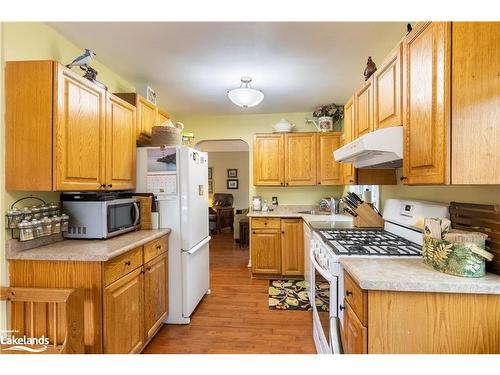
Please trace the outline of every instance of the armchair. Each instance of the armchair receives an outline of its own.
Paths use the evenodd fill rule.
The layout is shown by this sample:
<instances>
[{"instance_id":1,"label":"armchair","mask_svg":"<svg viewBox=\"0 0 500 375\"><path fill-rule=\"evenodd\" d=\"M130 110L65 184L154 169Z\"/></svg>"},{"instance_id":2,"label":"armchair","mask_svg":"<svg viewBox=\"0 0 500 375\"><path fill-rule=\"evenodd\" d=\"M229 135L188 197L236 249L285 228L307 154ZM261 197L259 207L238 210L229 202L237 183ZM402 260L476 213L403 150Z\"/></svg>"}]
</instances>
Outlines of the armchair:
<instances>
[{"instance_id":1,"label":"armchair","mask_svg":"<svg viewBox=\"0 0 500 375\"><path fill-rule=\"evenodd\" d=\"M234 214L233 201L234 199L232 194L224 193L215 193L213 199L213 204L212 208L217 214L217 223L216 230L220 231L225 228L230 227L233 232Z\"/></svg>"}]
</instances>

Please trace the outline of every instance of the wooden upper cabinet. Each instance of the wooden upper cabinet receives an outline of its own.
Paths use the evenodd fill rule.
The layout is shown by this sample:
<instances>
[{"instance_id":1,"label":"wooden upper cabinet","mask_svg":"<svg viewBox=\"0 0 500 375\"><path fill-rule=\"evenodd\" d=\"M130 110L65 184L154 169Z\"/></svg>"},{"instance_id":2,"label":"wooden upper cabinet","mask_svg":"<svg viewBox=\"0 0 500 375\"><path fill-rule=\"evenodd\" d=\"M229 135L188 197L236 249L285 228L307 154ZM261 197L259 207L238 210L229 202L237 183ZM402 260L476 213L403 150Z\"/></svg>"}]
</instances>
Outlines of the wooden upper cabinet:
<instances>
[{"instance_id":1,"label":"wooden upper cabinet","mask_svg":"<svg viewBox=\"0 0 500 375\"><path fill-rule=\"evenodd\" d=\"M135 179L135 128L136 124L135 107L129 105L62 65L54 61L14 61L6 63L6 187L8 191L79 191L109 189L130 189L134 187Z\"/></svg>"},{"instance_id":2,"label":"wooden upper cabinet","mask_svg":"<svg viewBox=\"0 0 500 375\"><path fill-rule=\"evenodd\" d=\"M104 180L104 164L100 161L104 159L105 143L105 91L59 64L55 64L55 90L54 123L54 153L55 171L54 190L96 190L100 188Z\"/></svg>"},{"instance_id":3,"label":"wooden upper cabinet","mask_svg":"<svg viewBox=\"0 0 500 375\"><path fill-rule=\"evenodd\" d=\"M349 143L353 140L354 124L354 97L351 97L348 101L344 107L344 138L342 144L342 146ZM343 185L356 184L356 176L355 169L352 163L341 163L342 181Z\"/></svg>"},{"instance_id":4,"label":"wooden upper cabinet","mask_svg":"<svg viewBox=\"0 0 500 375\"><path fill-rule=\"evenodd\" d=\"M121 354L136 353L140 351L144 343L143 319L144 315L144 301L143 303L144 291L143 287L144 279L141 267L137 269L104 288L103 299L104 349L104 354Z\"/></svg>"},{"instance_id":5,"label":"wooden upper cabinet","mask_svg":"<svg viewBox=\"0 0 500 375\"><path fill-rule=\"evenodd\" d=\"M158 125L161 125L165 122L169 120L170 116L167 112L162 110L158 108Z\"/></svg>"},{"instance_id":6,"label":"wooden upper cabinet","mask_svg":"<svg viewBox=\"0 0 500 375\"><path fill-rule=\"evenodd\" d=\"M290 186L316 185L317 181L316 176L316 133L287 133L285 136L285 185Z\"/></svg>"},{"instance_id":7,"label":"wooden upper cabinet","mask_svg":"<svg viewBox=\"0 0 500 375\"><path fill-rule=\"evenodd\" d=\"M148 135L152 135L152 127L157 125L157 107L146 99L139 95L137 95L137 135L144 133Z\"/></svg>"},{"instance_id":8,"label":"wooden upper cabinet","mask_svg":"<svg viewBox=\"0 0 500 375\"><path fill-rule=\"evenodd\" d=\"M295 276L304 275L304 251L303 247L304 243L303 238L303 228L302 219L281 219L281 268L282 266L281 274L284 275Z\"/></svg>"},{"instance_id":9,"label":"wooden upper cabinet","mask_svg":"<svg viewBox=\"0 0 500 375\"><path fill-rule=\"evenodd\" d=\"M148 135L151 135L152 127L160 124L161 119L159 111L156 105L147 100L147 99L136 93L115 93L115 95L136 107L136 113L137 117L136 122L136 137L137 139L142 132ZM162 117L167 113L162 111Z\"/></svg>"},{"instance_id":10,"label":"wooden upper cabinet","mask_svg":"<svg viewBox=\"0 0 500 375\"><path fill-rule=\"evenodd\" d=\"M317 133L317 173L318 184L323 185L342 185L342 164L336 161L333 156L333 152L340 147L340 143L341 133L335 132L329 132L325 133Z\"/></svg>"},{"instance_id":11,"label":"wooden upper cabinet","mask_svg":"<svg viewBox=\"0 0 500 375\"><path fill-rule=\"evenodd\" d=\"M354 133L353 140L374 130L373 92L373 77L372 75L354 95Z\"/></svg>"},{"instance_id":12,"label":"wooden upper cabinet","mask_svg":"<svg viewBox=\"0 0 500 375\"><path fill-rule=\"evenodd\" d=\"M257 134L254 136L253 153L253 179L254 185L267 186L280 186L284 185L284 136L281 134Z\"/></svg>"},{"instance_id":13,"label":"wooden upper cabinet","mask_svg":"<svg viewBox=\"0 0 500 375\"><path fill-rule=\"evenodd\" d=\"M500 184L500 53L500 22L453 22L452 27L453 46L452 61L452 132L451 183L456 184Z\"/></svg>"},{"instance_id":14,"label":"wooden upper cabinet","mask_svg":"<svg viewBox=\"0 0 500 375\"><path fill-rule=\"evenodd\" d=\"M120 190L131 189L135 187L136 165L136 154L135 141L136 131L135 127L136 121L136 107L113 95L108 94L107 103L106 148L106 188L114 190Z\"/></svg>"},{"instance_id":15,"label":"wooden upper cabinet","mask_svg":"<svg viewBox=\"0 0 500 375\"><path fill-rule=\"evenodd\" d=\"M408 184L442 184L449 183L449 112L450 82L451 24L446 22L428 22L416 25L412 32L407 36L404 42L403 61L404 70L403 79L403 86L404 140L405 144L403 165L404 181Z\"/></svg>"},{"instance_id":16,"label":"wooden upper cabinet","mask_svg":"<svg viewBox=\"0 0 500 375\"><path fill-rule=\"evenodd\" d=\"M382 65L374 74L373 82L374 98L374 130L392 126L397 126L402 125L402 92L401 88L402 78L402 53L403 45L401 42L397 48L393 51Z\"/></svg>"},{"instance_id":17,"label":"wooden upper cabinet","mask_svg":"<svg viewBox=\"0 0 500 375\"><path fill-rule=\"evenodd\" d=\"M167 253L164 253L144 265L144 329L146 340L150 339L157 331L162 324L167 314L168 308L168 290L167 286L168 280L168 272Z\"/></svg>"},{"instance_id":18,"label":"wooden upper cabinet","mask_svg":"<svg viewBox=\"0 0 500 375\"><path fill-rule=\"evenodd\" d=\"M281 266L281 236L280 229L268 230L264 229L262 230L252 230L251 239L250 237L251 245L252 273L259 274L280 274L282 269Z\"/></svg>"},{"instance_id":19,"label":"wooden upper cabinet","mask_svg":"<svg viewBox=\"0 0 500 375\"><path fill-rule=\"evenodd\" d=\"M22 61L18 62L6 62L5 67L5 134L6 150L5 155L6 191L51 191L53 182L52 158L53 142L53 73L54 67L52 61L35 62L31 61Z\"/></svg>"}]
</instances>

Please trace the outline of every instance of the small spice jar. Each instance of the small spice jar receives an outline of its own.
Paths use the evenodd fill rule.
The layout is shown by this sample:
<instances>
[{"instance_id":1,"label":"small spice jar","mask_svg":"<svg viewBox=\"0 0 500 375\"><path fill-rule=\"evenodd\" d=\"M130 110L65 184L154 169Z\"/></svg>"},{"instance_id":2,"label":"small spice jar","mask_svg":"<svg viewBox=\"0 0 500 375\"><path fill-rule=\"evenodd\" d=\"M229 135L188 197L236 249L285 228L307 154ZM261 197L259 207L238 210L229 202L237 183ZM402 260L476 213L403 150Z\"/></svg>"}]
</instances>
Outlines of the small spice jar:
<instances>
[{"instance_id":1,"label":"small spice jar","mask_svg":"<svg viewBox=\"0 0 500 375\"><path fill-rule=\"evenodd\" d=\"M31 209L27 207L26 207L22 209L23 220L30 221L33 219L33 215Z\"/></svg>"},{"instance_id":2,"label":"small spice jar","mask_svg":"<svg viewBox=\"0 0 500 375\"><path fill-rule=\"evenodd\" d=\"M69 223L69 216L65 214L62 214L61 217L61 232L66 232L68 231Z\"/></svg>"},{"instance_id":3,"label":"small spice jar","mask_svg":"<svg viewBox=\"0 0 500 375\"><path fill-rule=\"evenodd\" d=\"M43 236L43 229L42 222L39 220L35 219L31 221L31 223L33 227L33 236L35 239Z\"/></svg>"},{"instance_id":4,"label":"small spice jar","mask_svg":"<svg viewBox=\"0 0 500 375\"><path fill-rule=\"evenodd\" d=\"M44 204L40 206L39 205L41 216L42 218L47 217L49 217L49 210L50 212L49 206L48 206Z\"/></svg>"},{"instance_id":5,"label":"small spice jar","mask_svg":"<svg viewBox=\"0 0 500 375\"><path fill-rule=\"evenodd\" d=\"M58 216L54 216L51 218L52 230L52 234L57 234L61 232L61 218Z\"/></svg>"},{"instance_id":6,"label":"small spice jar","mask_svg":"<svg viewBox=\"0 0 500 375\"><path fill-rule=\"evenodd\" d=\"M58 203L54 202L53 202L49 204L49 216L59 216L60 214L60 208Z\"/></svg>"},{"instance_id":7,"label":"small spice jar","mask_svg":"<svg viewBox=\"0 0 500 375\"><path fill-rule=\"evenodd\" d=\"M19 227L17 226L22 222L23 216L22 212L18 209L14 208L7 211L6 218L7 228L11 229L15 229Z\"/></svg>"},{"instance_id":8,"label":"small spice jar","mask_svg":"<svg viewBox=\"0 0 500 375\"><path fill-rule=\"evenodd\" d=\"M24 220L18 225L19 231L19 240L21 241L25 241L32 240L35 238L33 221L32 223L26 220Z\"/></svg>"},{"instance_id":9,"label":"small spice jar","mask_svg":"<svg viewBox=\"0 0 500 375\"><path fill-rule=\"evenodd\" d=\"M41 219L42 215L41 212L41 208L38 206L32 206L31 209L32 214L32 218L33 220L37 220Z\"/></svg>"},{"instance_id":10,"label":"small spice jar","mask_svg":"<svg viewBox=\"0 0 500 375\"><path fill-rule=\"evenodd\" d=\"M42 236L50 236L52 233L52 220L49 218L48 217L44 217L41 221L42 229Z\"/></svg>"}]
</instances>

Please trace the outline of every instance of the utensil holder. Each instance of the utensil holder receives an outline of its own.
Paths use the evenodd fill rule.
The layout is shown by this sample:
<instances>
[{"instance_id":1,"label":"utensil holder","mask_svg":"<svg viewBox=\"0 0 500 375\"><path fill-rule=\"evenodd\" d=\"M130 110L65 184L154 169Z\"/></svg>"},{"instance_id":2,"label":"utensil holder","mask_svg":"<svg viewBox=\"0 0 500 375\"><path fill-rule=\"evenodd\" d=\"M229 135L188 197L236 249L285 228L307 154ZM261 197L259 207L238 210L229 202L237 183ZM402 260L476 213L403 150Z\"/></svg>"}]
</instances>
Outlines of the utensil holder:
<instances>
[{"instance_id":1,"label":"utensil holder","mask_svg":"<svg viewBox=\"0 0 500 375\"><path fill-rule=\"evenodd\" d=\"M353 220L353 226L360 228L383 228L384 224L383 218L367 203L362 203L356 208L355 212L357 215Z\"/></svg>"}]
</instances>

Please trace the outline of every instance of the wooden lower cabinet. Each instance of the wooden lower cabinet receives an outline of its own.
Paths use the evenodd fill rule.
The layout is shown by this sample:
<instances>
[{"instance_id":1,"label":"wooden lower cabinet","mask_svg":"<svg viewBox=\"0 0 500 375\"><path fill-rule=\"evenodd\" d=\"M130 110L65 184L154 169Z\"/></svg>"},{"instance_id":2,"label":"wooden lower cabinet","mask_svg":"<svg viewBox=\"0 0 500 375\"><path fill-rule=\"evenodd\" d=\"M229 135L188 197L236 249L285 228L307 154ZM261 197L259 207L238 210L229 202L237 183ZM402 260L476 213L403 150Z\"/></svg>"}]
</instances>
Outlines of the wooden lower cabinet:
<instances>
[{"instance_id":1,"label":"wooden lower cabinet","mask_svg":"<svg viewBox=\"0 0 500 375\"><path fill-rule=\"evenodd\" d=\"M104 354L121 354L136 353L140 351L144 344L144 330L143 326L144 302L144 277L142 268L138 268L130 273L104 288L103 298L104 342Z\"/></svg>"},{"instance_id":2,"label":"wooden lower cabinet","mask_svg":"<svg viewBox=\"0 0 500 375\"><path fill-rule=\"evenodd\" d=\"M168 280L168 267L167 254L165 253L152 260L144 265L144 331L146 335L146 340L151 339L161 326L168 313L168 292L166 280Z\"/></svg>"},{"instance_id":3,"label":"wooden lower cabinet","mask_svg":"<svg viewBox=\"0 0 500 375\"><path fill-rule=\"evenodd\" d=\"M349 303L345 303L344 310L344 317L343 334L344 352L347 354L367 354L367 328L363 325L350 306Z\"/></svg>"},{"instance_id":4,"label":"wooden lower cabinet","mask_svg":"<svg viewBox=\"0 0 500 375\"><path fill-rule=\"evenodd\" d=\"M362 290L348 274L344 273L343 319L342 340L345 353L392 354L500 354L500 321L498 313L500 309L500 295L461 293L416 292L375 290Z\"/></svg>"},{"instance_id":5,"label":"wooden lower cabinet","mask_svg":"<svg viewBox=\"0 0 500 375\"><path fill-rule=\"evenodd\" d=\"M263 276L268 275L300 276L304 274L304 260L302 219L259 218L251 218L251 232L250 245L252 272L254 276L262 275Z\"/></svg>"},{"instance_id":6,"label":"wooden lower cabinet","mask_svg":"<svg viewBox=\"0 0 500 375\"><path fill-rule=\"evenodd\" d=\"M281 272L282 275L299 276L304 274L303 235L303 228L302 219L281 219L281 263L282 267Z\"/></svg>"},{"instance_id":7,"label":"wooden lower cabinet","mask_svg":"<svg viewBox=\"0 0 500 375\"><path fill-rule=\"evenodd\" d=\"M251 240L252 273L257 274L281 274L281 243L280 245L281 238L280 229L276 230L252 230Z\"/></svg>"},{"instance_id":8,"label":"wooden lower cabinet","mask_svg":"<svg viewBox=\"0 0 500 375\"><path fill-rule=\"evenodd\" d=\"M10 287L59 288L82 288L84 292L84 341L86 353L139 353L161 327L168 310L168 267L167 246L168 234L105 262L91 261L56 261L34 260L9 260ZM48 337L51 333L52 312L45 309L37 309L32 323L21 303L13 302L11 313L11 326L22 334L30 334L32 326L37 335L44 335ZM58 327L58 336L64 337L67 327Z\"/></svg>"}]
</instances>

